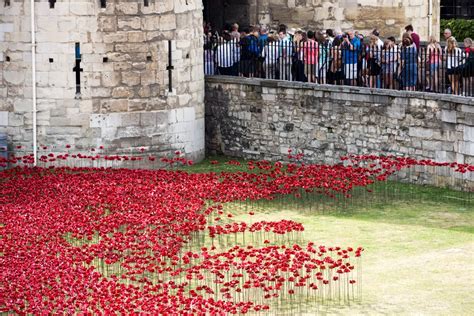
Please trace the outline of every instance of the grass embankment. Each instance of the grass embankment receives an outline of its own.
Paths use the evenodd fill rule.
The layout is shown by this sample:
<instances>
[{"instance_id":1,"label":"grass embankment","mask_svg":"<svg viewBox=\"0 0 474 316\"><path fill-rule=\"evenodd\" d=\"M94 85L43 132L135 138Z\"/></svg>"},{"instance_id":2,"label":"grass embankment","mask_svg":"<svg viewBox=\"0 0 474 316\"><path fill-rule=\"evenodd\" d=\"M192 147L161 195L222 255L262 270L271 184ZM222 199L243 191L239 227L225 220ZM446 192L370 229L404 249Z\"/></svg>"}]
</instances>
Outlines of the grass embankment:
<instances>
[{"instance_id":1,"label":"grass embankment","mask_svg":"<svg viewBox=\"0 0 474 316\"><path fill-rule=\"evenodd\" d=\"M344 306L323 306L315 304L302 307L296 313L311 315L316 313L329 314L405 314L444 315L474 315L474 302L471 291L474 285L474 193L458 192L445 189L392 182L386 182L370 187L374 192L358 189L350 199L333 199L308 194L301 199L286 197L273 201L227 204L226 209L238 215L232 219L250 223L263 220L272 221L291 219L304 225L303 239L328 246L363 246L365 250L363 257L363 295L361 303ZM193 172L246 171L245 163L239 166L225 164L223 158L212 158L187 170ZM294 313L283 307L277 314ZM217 160L220 164L210 165L210 160ZM256 211L254 216L247 215L249 210Z\"/></svg>"}]
</instances>

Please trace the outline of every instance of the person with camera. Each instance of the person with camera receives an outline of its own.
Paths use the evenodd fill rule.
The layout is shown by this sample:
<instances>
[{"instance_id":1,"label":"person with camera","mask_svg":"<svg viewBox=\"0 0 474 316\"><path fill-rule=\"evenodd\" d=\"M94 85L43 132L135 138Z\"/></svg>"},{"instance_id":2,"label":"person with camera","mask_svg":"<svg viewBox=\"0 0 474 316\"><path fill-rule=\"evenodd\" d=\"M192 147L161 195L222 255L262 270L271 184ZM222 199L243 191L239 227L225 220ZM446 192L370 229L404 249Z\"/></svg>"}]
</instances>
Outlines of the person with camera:
<instances>
[{"instance_id":1,"label":"person with camera","mask_svg":"<svg viewBox=\"0 0 474 316\"><path fill-rule=\"evenodd\" d=\"M360 39L356 37L354 32L355 31L351 30L346 33L343 36L342 54L343 58L345 79L347 84L354 86L357 84L357 79L358 69L357 64L361 48L361 44Z\"/></svg>"}]
</instances>

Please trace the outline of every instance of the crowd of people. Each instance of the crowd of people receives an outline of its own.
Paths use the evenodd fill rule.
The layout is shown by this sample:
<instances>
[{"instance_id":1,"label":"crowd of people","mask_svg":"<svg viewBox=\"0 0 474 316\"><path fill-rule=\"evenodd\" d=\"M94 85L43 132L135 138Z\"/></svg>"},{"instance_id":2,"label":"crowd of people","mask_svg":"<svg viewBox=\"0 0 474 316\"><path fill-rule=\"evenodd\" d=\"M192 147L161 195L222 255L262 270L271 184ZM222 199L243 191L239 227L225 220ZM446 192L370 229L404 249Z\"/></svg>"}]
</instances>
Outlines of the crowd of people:
<instances>
[{"instance_id":1,"label":"crowd of people","mask_svg":"<svg viewBox=\"0 0 474 316\"><path fill-rule=\"evenodd\" d=\"M421 38L414 30L412 25L407 25L399 43L392 35L382 40L378 30L374 29L367 37L356 31L341 32L330 29L322 31L288 29L286 25L280 25L277 30L269 30L263 26L256 26L240 30L238 23L230 25L220 32L211 29L210 23L204 23L205 41L205 75L225 75L276 79L327 84L362 86L374 88L400 89L414 91L426 91L474 96L474 45L471 38L464 39L462 50L448 28L444 32L446 44L444 48L432 35L426 45L421 45Z\"/></svg>"}]
</instances>

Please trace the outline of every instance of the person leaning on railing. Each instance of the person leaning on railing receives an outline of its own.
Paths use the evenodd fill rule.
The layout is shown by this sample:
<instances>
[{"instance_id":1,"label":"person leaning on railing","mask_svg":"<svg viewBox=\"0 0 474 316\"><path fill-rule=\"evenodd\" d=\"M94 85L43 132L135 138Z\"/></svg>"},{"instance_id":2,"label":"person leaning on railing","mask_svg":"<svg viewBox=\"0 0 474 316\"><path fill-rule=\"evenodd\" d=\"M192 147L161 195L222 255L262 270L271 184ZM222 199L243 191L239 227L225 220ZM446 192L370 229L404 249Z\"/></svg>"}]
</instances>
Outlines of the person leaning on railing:
<instances>
[{"instance_id":1,"label":"person leaning on railing","mask_svg":"<svg viewBox=\"0 0 474 316\"><path fill-rule=\"evenodd\" d=\"M447 45L445 49L445 53L447 73L451 86L452 93L456 95L460 94L460 77L463 72L464 65L465 61L465 55L463 51L459 48L457 42L455 38L451 36L447 40Z\"/></svg>"},{"instance_id":2,"label":"person leaning on railing","mask_svg":"<svg viewBox=\"0 0 474 316\"><path fill-rule=\"evenodd\" d=\"M413 42L416 47L416 50L419 51L420 49L420 37L416 32L415 34L414 29L412 25L410 24L405 27L405 32L409 34Z\"/></svg>"},{"instance_id":3,"label":"person leaning on railing","mask_svg":"<svg viewBox=\"0 0 474 316\"><path fill-rule=\"evenodd\" d=\"M303 31L299 30L295 32L293 40L293 44L292 67L292 74L293 80L303 82L307 82L306 78L304 69L305 69L304 59L305 59L304 51L302 48L303 44L306 40L306 35Z\"/></svg>"},{"instance_id":4,"label":"person leaning on railing","mask_svg":"<svg viewBox=\"0 0 474 316\"><path fill-rule=\"evenodd\" d=\"M257 76L260 78L266 78L265 62L264 49L269 39L269 36L267 28L263 26L262 25L259 29L258 43L259 55L257 62Z\"/></svg>"},{"instance_id":5,"label":"person leaning on railing","mask_svg":"<svg viewBox=\"0 0 474 316\"><path fill-rule=\"evenodd\" d=\"M217 69L218 74L222 75L237 76L238 74L238 68L240 57L240 48L235 40L232 40L231 36L228 32L224 32L221 39L219 43L215 54L215 58Z\"/></svg>"},{"instance_id":6,"label":"person leaning on railing","mask_svg":"<svg viewBox=\"0 0 474 316\"><path fill-rule=\"evenodd\" d=\"M342 53L343 58L345 79L350 85L355 86L357 83L357 72L358 74L357 64L360 53L361 43L358 37L356 37L354 31L350 30L343 36Z\"/></svg>"},{"instance_id":7,"label":"person leaning on railing","mask_svg":"<svg viewBox=\"0 0 474 316\"><path fill-rule=\"evenodd\" d=\"M263 49L262 56L264 59L264 71L266 79L279 79L278 63L279 53L279 46L278 37L275 35L270 35Z\"/></svg>"},{"instance_id":8,"label":"person leaning on railing","mask_svg":"<svg viewBox=\"0 0 474 316\"><path fill-rule=\"evenodd\" d=\"M381 52L378 45L378 39L375 35L371 35L369 44L366 49L368 50L366 54L367 58L367 65L369 81L368 82L368 86L371 88L377 88L377 82L378 78L381 73Z\"/></svg>"},{"instance_id":9,"label":"person leaning on railing","mask_svg":"<svg viewBox=\"0 0 474 316\"><path fill-rule=\"evenodd\" d=\"M369 72L367 64L369 56L370 37L364 37L361 35L359 35L362 44L361 45L362 49L358 59L358 82L357 84L364 87L369 87Z\"/></svg>"},{"instance_id":10,"label":"person leaning on railing","mask_svg":"<svg viewBox=\"0 0 474 316\"><path fill-rule=\"evenodd\" d=\"M308 82L315 83L317 82L318 62L318 54L319 50L318 47L318 43L315 39L315 32L310 30L307 34L307 41L303 43L303 44L305 75L308 81Z\"/></svg>"},{"instance_id":11,"label":"person leaning on railing","mask_svg":"<svg viewBox=\"0 0 474 316\"><path fill-rule=\"evenodd\" d=\"M462 74L463 80L463 96L474 96L474 48L473 39L469 38L464 39L464 44L466 57L466 61L463 70Z\"/></svg>"},{"instance_id":12,"label":"person leaning on railing","mask_svg":"<svg viewBox=\"0 0 474 316\"><path fill-rule=\"evenodd\" d=\"M342 85L344 81L344 74L343 69L342 56L341 45L342 41L340 37L336 37L332 42L332 46L329 53L330 55L330 65L328 71L327 80L329 84Z\"/></svg>"},{"instance_id":13,"label":"person leaning on railing","mask_svg":"<svg viewBox=\"0 0 474 316\"><path fill-rule=\"evenodd\" d=\"M231 39L237 41L235 42L240 42L240 35L241 37L239 30L239 25L236 23L234 23L231 27L231 31L230 33Z\"/></svg>"},{"instance_id":14,"label":"person leaning on railing","mask_svg":"<svg viewBox=\"0 0 474 316\"><path fill-rule=\"evenodd\" d=\"M291 39L288 35L286 29L282 28L278 32L279 42L279 56L278 60L279 74L279 80L287 80L292 81L292 77L291 66L293 51L293 44Z\"/></svg>"},{"instance_id":15,"label":"person leaning on railing","mask_svg":"<svg viewBox=\"0 0 474 316\"><path fill-rule=\"evenodd\" d=\"M257 68L260 54L258 38L259 29L257 27L253 27L248 31L243 31L249 35L245 36L241 36L241 42L240 40L241 49L240 70L241 74L245 77L256 77L258 68Z\"/></svg>"},{"instance_id":16,"label":"person leaning on railing","mask_svg":"<svg viewBox=\"0 0 474 316\"><path fill-rule=\"evenodd\" d=\"M213 45L212 41L205 39L204 52L204 69L205 75L215 75L216 73L214 58L214 52Z\"/></svg>"},{"instance_id":17,"label":"person leaning on railing","mask_svg":"<svg viewBox=\"0 0 474 316\"><path fill-rule=\"evenodd\" d=\"M413 41L410 34L406 32L402 37L402 45L400 55L401 66L399 75L400 79L401 85L404 90L415 91L417 82L418 74L418 69L417 65L418 59L416 46Z\"/></svg>"},{"instance_id":18,"label":"person leaning on railing","mask_svg":"<svg viewBox=\"0 0 474 316\"><path fill-rule=\"evenodd\" d=\"M428 45L426 49L427 58L426 60L428 73L427 80L427 85L426 90L433 92L439 92L439 82L440 66L442 62L442 49L440 45L435 36L430 36L430 40Z\"/></svg>"},{"instance_id":19,"label":"person leaning on railing","mask_svg":"<svg viewBox=\"0 0 474 316\"><path fill-rule=\"evenodd\" d=\"M322 32L317 32L316 35L316 40L318 41L319 47L319 59L318 63L319 67L317 77L318 75L319 83L322 84L326 84L326 80L329 67L329 55L330 43L326 38Z\"/></svg>"},{"instance_id":20,"label":"person leaning on railing","mask_svg":"<svg viewBox=\"0 0 474 316\"><path fill-rule=\"evenodd\" d=\"M395 37L390 37L386 40L385 40L382 52L382 83L383 83L382 87L388 89L395 89L395 76L397 72L399 52L398 50L398 46L395 45Z\"/></svg>"}]
</instances>

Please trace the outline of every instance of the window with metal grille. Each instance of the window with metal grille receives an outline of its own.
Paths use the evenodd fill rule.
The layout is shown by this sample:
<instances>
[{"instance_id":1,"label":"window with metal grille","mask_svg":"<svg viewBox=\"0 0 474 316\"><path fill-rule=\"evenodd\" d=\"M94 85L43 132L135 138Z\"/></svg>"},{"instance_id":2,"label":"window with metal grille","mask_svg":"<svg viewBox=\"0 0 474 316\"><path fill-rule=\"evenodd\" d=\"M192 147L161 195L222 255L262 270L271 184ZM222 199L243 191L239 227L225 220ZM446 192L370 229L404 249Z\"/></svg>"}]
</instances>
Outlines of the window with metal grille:
<instances>
[{"instance_id":1,"label":"window with metal grille","mask_svg":"<svg viewBox=\"0 0 474 316\"><path fill-rule=\"evenodd\" d=\"M474 0L441 0L441 12L440 10L441 19L474 19Z\"/></svg>"}]
</instances>

